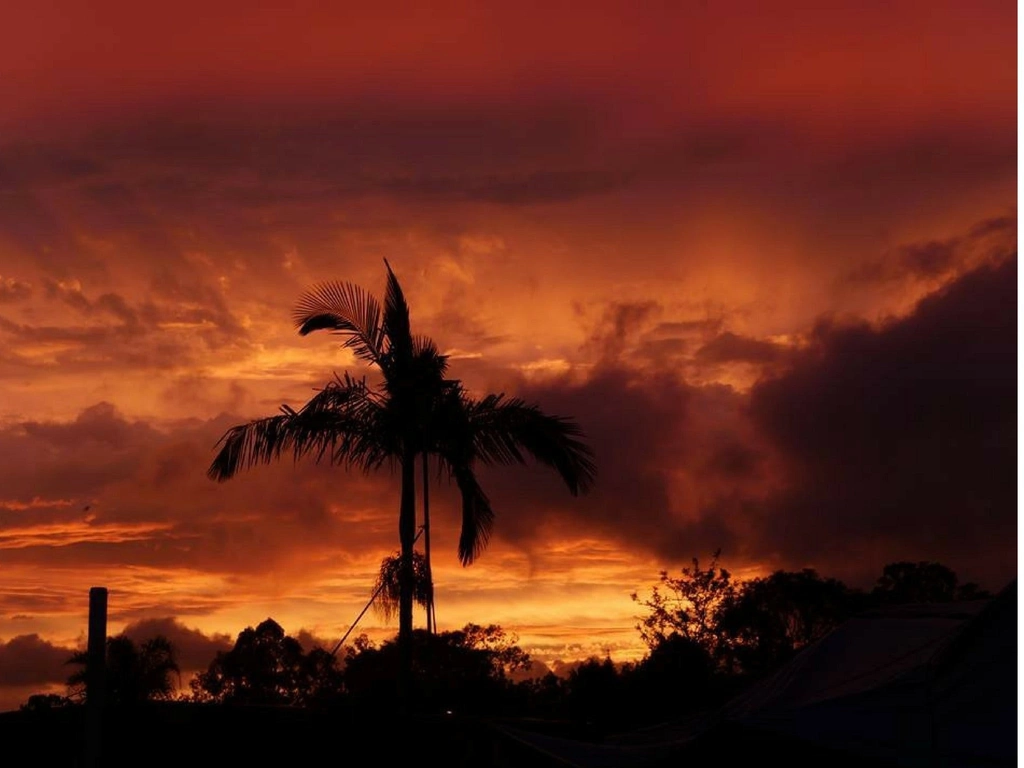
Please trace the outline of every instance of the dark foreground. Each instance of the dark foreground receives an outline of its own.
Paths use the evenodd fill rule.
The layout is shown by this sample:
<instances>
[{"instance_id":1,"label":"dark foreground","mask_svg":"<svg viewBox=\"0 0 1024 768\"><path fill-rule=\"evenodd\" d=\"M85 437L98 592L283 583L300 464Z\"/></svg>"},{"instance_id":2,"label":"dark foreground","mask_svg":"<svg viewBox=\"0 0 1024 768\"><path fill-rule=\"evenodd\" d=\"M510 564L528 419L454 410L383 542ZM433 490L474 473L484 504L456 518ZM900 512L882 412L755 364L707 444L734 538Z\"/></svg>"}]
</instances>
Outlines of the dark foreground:
<instances>
[{"instance_id":1,"label":"dark foreground","mask_svg":"<svg viewBox=\"0 0 1024 768\"><path fill-rule=\"evenodd\" d=\"M676 766L682 755L677 744L632 744L596 732L585 725L535 720L489 720L455 716L424 717L370 716L282 708L226 707L167 702L150 704L129 710L108 712L102 729L100 766L104 768L184 766L195 768L234 766L286 766L309 762L343 765L438 765L454 768L474 766ZM18 755L20 764L40 766L82 766L85 729L84 707L74 707L44 712L10 712L0 714L0 738L8 755ZM795 745L782 739L746 739L723 728L686 747L686 760L713 761L717 763L785 758L788 768L828 764L834 768L854 768L866 764L827 750L792 749Z\"/></svg>"}]
</instances>

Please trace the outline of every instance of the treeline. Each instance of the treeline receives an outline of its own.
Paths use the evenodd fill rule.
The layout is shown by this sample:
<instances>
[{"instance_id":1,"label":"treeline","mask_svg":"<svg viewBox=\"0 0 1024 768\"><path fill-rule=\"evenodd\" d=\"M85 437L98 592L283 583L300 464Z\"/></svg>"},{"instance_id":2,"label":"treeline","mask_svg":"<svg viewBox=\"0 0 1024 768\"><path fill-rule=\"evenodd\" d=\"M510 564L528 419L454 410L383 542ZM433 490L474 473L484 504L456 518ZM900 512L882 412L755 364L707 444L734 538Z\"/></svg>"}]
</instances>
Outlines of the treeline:
<instances>
[{"instance_id":1,"label":"treeline","mask_svg":"<svg viewBox=\"0 0 1024 768\"><path fill-rule=\"evenodd\" d=\"M532 660L501 627L470 624L458 631L414 633L415 705L422 712L546 718L625 727L713 708L777 667L854 614L900 604L975 599L990 596L972 584L959 584L954 571L938 563L889 563L871 591L853 590L836 579L821 577L814 570L778 571L766 577L739 582L718 565L717 552L706 568L695 559L675 577L665 571L648 596L632 595L644 612L636 628L650 650L639 663L615 664L610 658L585 660L564 677L549 674L524 680ZM271 619L241 632L231 650L219 653L206 669L191 680L188 694L176 693L178 669L170 643L159 637L137 646L124 636L108 640L107 701L128 706L149 700L178 698L199 704L233 706L275 706L386 711L396 703L399 653L395 640L376 645L362 635L338 657L321 648L306 649ZM69 660L80 668L69 677L70 697L34 696L22 708L37 709L68 705L84 698L84 654Z\"/></svg>"},{"instance_id":2,"label":"treeline","mask_svg":"<svg viewBox=\"0 0 1024 768\"><path fill-rule=\"evenodd\" d=\"M851 588L836 579L819 576L813 569L774 572L768 576L737 583L727 570L718 566L718 551L704 569L696 558L676 578L662 571L659 582L645 599L634 593L633 598L647 613L636 627L646 644L653 650L674 637L695 645L707 658L707 662L718 673L748 677L762 675L778 667L805 645L817 640L851 616L860 612L911 603L935 603L992 597L973 583L960 583L954 571L938 562L897 562L886 565L870 592Z\"/></svg>"}]
</instances>

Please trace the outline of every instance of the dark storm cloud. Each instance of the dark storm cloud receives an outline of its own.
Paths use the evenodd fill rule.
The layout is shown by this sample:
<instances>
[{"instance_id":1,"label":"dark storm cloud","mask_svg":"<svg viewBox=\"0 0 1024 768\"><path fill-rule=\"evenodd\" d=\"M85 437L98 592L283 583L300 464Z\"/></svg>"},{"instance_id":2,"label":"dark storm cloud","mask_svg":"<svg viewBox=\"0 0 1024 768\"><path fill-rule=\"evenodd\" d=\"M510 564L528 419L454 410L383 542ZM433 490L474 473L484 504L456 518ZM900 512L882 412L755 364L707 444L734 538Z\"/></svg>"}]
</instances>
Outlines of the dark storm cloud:
<instances>
[{"instance_id":1,"label":"dark storm cloud","mask_svg":"<svg viewBox=\"0 0 1024 768\"><path fill-rule=\"evenodd\" d=\"M725 317L696 320L662 320L669 311L662 302L649 301L611 301L603 311L580 350L600 361L601 365L613 367L645 367L662 373L679 371L688 368L705 370L724 363L743 362L761 366L774 364L784 357L785 348L772 342L722 331L726 321Z\"/></svg>"},{"instance_id":2,"label":"dark storm cloud","mask_svg":"<svg viewBox=\"0 0 1024 768\"><path fill-rule=\"evenodd\" d=\"M305 629L301 629L297 632L285 630L300 642L304 650L308 652L316 648L318 648L329 651L333 649L337 641L323 638Z\"/></svg>"},{"instance_id":3,"label":"dark storm cloud","mask_svg":"<svg viewBox=\"0 0 1024 768\"><path fill-rule=\"evenodd\" d=\"M921 278L930 279L948 277L974 266L979 256L987 259L1003 260L1016 250L1017 216L1000 216L982 221L970 228L965 234L940 240L930 240L905 244L881 258L861 264L846 277L849 281L872 283L890 282L908 278Z\"/></svg>"},{"instance_id":4,"label":"dark storm cloud","mask_svg":"<svg viewBox=\"0 0 1024 768\"><path fill-rule=\"evenodd\" d=\"M705 465L706 470L713 476L742 478L752 476L757 470L763 459L762 455L755 450L737 441L735 442L725 441L718 449L714 451Z\"/></svg>"},{"instance_id":5,"label":"dark storm cloud","mask_svg":"<svg viewBox=\"0 0 1024 768\"><path fill-rule=\"evenodd\" d=\"M58 300L86 315L91 315L97 313L105 313L121 321L127 327L138 326L139 318L137 311L131 307L124 297L115 293L105 293L100 295L94 300L90 300L84 293L81 286L77 281L69 282L58 281L51 278L44 278L43 283L47 297L54 300Z\"/></svg>"},{"instance_id":6,"label":"dark storm cloud","mask_svg":"<svg viewBox=\"0 0 1024 768\"><path fill-rule=\"evenodd\" d=\"M797 562L811 560L851 566L866 553L904 559L936 559L960 565L975 578L1007 579L1012 574L1016 539L1016 462L1017 262L1015 257L999 265L981 267L920 302L913 315L882 327L819 325L808 350L801 352L789 373L756 385L751 398L751 416L790 463L792 487L764 508L757 533L760 546Z\"/></svg>"},{"instance_id":7,"label":"dark storm cloud","mask_svg":"<svg viewBox=\"0 0 1024 768\"><path fill-rule=\"evenodd\" d=\"M0 467L0 488L5 499L27 503L38 497L48 500L82 499L82 505L105 484L131 474L140 462L139 450L152 442L156 435L147 425L122 418L109 403L100 403L85 410L72 422L52 422L28 421L0 430L0 451L7 459ZM52 520L49 516L36 515L35 522L44 522ZM55 508L51 513L67 514Z\"/></svg>"},{"instance_id":8,"label":"dark storm cloud","mask_svg":"<svg viewBox=\"0 0 1024 768\"><path fill-rule=\"evenodd\" d=\"M195 278L180 279L159 275L153 279L149 297L134 303L117 293L107 291L91 299L77 280L60 281L50 278L42 279L45 297L75 310L71 316L40 307L27 314L28 321L20 323L0 316L0 332L7 335L7 363L13 367L50 369L57 362L65 373L121 366L125 369L174 368L193 363L206 352L242 354L250 345L249 332L230 309L220 291ZM39 344L56 345L49 355L30 359Z\"/></svg>"},{"instance_id":9,"label":"dark storm cloud","mask_svg":"<svg viewBox=\"0 0 1024 768\"><path fill-rule=\"evenodd\" d=\"M884 325L819 323L805 348L785 351L781 372L761 380L749 395L721 386L696 386L668 373L641 375L613 363L613 355L631 353L609 346L606 361L584 383L567 379L520 381L509 388L550 413L573 416L584 429L595 452L599 477L590 495L571 500L555 475L544 468L483 470L496 513L495 535L537 554L560 536L608 535L633 550L651 552L669 562L683 562L721 547L733 562L758 562L773 567L813 567L867 584L886 562L901 559L936 559L950 564L966 578L998 584L1012 573L1015 553L1016 337L1016 259L972 271L921 302L910 316ZM651 308L632 306L611 308L602 325L626 331L650 320ZM779 350L742 343L720 359L775 360Z\"/></svg>"},{"instance_id":10,"label":"dark storm cloud","mask_svg":"<svg viewBox=\"0 0 1024 768\"><path fill-rule=\"evenodd\" d=\"M969 231L968 236L973 239L980 238L990 235L998 235L1000 236L1011 235L1015 240L1017 228L1017 219L1016 215L1005 215L984 220L973 226Z\"/></svg>"},{"instance_id":11,"label":"dark storm cloud","mask_svg":"<svg viewBox=\"0 0 1024 768\"><path fill-rule=\"evenodd\" d=\"M179 111L159 120L142 120L96 129L82 136L48 144L0 146L0 166L6 170L8 188L33 207L36 187L56 185L74 189L97 216L107 209L136 211L144 222L147 200L201 212L196 204L265 207L385 194L422 200L465 200L517 205L575 199L621 187L629 181L628 169L590 166L586 158L595 120L592 106L559 104L453 103L433 107L399 106L377 100L347 103L328 110L289 109L287 114L268 106L240 119L240 110L210 111L207 119L187 119Z\"/></svg>"},{"instance_id":12,"label":"dark storm cloud","mask_svg":"<svg viewBox=\"0 0 1024 768\"><path fill-rule=\"evenodd\" d=\"M18 635L6 642L0 641L0 696L4 697L10 690L30 686L45 686L64 683L75 667L67 665L68 661L79 649L57 645L41 638L37 634ZM183 672L205 669L218 651L229 650L232 644L227 635L207 635L198 630L189 628L173 617L139 621L126 626L123 633L139 644L158 635L166 637L172 644L178 664Z\"/></svg>"},{"instance_id":13,"label":"dark storm cloud","mask_svg":"<svg viewBox=\"0 0 1024 768\"><path fill-rule=\"evenodd\" d=\"M639 377L628 370L609 366L595 372L586 382L550 381L540 383L520 382L512 389L528 401L538 403L546 413L572 416L585 431L598 465L597 482L588 495L572 500L555 473L541 467L484 469L484 486L492 498L496 512L495 535L542 554L547 543L563 536L610 536L630 549L652 552L669 560L681 560L722 546L735 551L737 533L727 515L721 514L762 482L757 444L742 446L741 397L724 387L693 387L668 374Z\"/></svg>"},{"instance_id":14,"label":"dark storm cloud","mask_svg":"<svg viewBox=\"0 0 1024 768\"><path fill-rule=\"evenodd\" d=\"M1016 144L996 130L980 150L976 130L939 125L919 133L889 133L879 142L833 148L836 160L823 166L807 156L807 139L795 125L777 120L702 116L654 140L634 141L616 136L614 110L601 99L564 100L538 99L512 103L448 101L428 106L377 99L346 100L331 108L311 109L268 102L257 109L240 105L203 108L203 117L186 117L183 107L146 118L138 117L44 142L0 145L0 166L5 172L7 194L20 208L7 233L34 249L67 233L67 221L52 218L42 192L55 188L77 200L76 217L109 228L129 226L138 238L146 234L147 251L173 251L177 236L161 231L156 215L201 218L272 211L275 220L289 220L298 205L308 209L306 219L322 215L324 205L380 196L416 204L475 202L519 206L572 201L638 186L678 201L713 190L771 190L771 196L805 207L808 189L847 197L847 203L862 206L877 198L881 178L903 185L984 179L1012 167ZM240 230L220 236L244 237Z\"/></svg>"},{"instance_id":15,"label":"dark storm cloud","mask_svg":"<svg viewBox=\"0 0 1024 768\"><path fill-rule=\"evenodd\" d=\"M693 360L695 356L694 349L699 353L703 345L720 332L724 321L721 318L695 321L668 321L655 323L651 328L636 333L636 343L631 354L639 361L643 361L660 370L670 370ZM615 353L622 353L623 339L616 339L615 334L619 332L614 326L605 326L604 332L607 338L606 350ZM661 313L660 306L657 312L653 312L638 320L650 320L653 316ZM698 363L705 363L698 359Z\"/></svg>"},{"instance_id":16,"label":"dark storm cloud","mask_svg":"<svg viewBox=\"0 0 1024 768\"><path fill-rule=\"evenodd\" d=\"M15 341L38 342L71 342L84 345L94 345L98 348L103 343L113 339L121 334L121 329L116 326L66 326L62 327L54 326L19 324L0 317L0 329L8 333Z\"/></svg>"},{"instance_id":17,"label":"dark storm cloud","mask_svg":"<svg viewBox=\"0 0 1024 768\"><path fill-rule=\"evenodd\" d=\"M941 125L917 133L888 129L866 142L861 135L824 139L779 116L696 114L684 121L625 129L615 101L591 96L507 101L446 99L427 105L388 99L347 97L319 110L268 99L257 106L226 102L190 111L181 103L104 124L99 120L28 143L0 143L0 168L6 173L5 202L0 208L0 236L19 246L15 251L59 281L79 277L90 300L97 300L90 277L107 274L103 289L123 295L146 328L142 304L132 291L156 273L229 279L231 300L277 307L281 287L364 268L360 260L410 250L409 259L427 260L450 248L452 239L478 228L500 236L529 262L537 242L516 242L523 229L538 228L537 240L570 243L562 259L586 259L596 278L615 281L620 260L639 274L676 264L682 256L697 275L705 255L680 252L684 232L701 229L705 213L753 210L784 223L788 232L808 231L840 244L829 256L811 255L798 268L849 273L847 241L868 231L899 230L893 211L919 198L922 186L940 197L989 186L1012 170L999 128L979 150L977 126L957 130ZM638 359L676 362L708 340L681 337L676 341L659 339L638 350ZM237 330L226 313L205 303L216 328L200 331L214 346ZM108 362L175 359L174 353L148 356L142 348L123 351ZM935 250L907 259L940 270L944 254ZM558 204L534 220L521 209ZM888 270L868 265L861 272L884 280ZM669 281L655 299L668 306ZM200 265L188 258L196 251L210 258ZM137 278L130 289L119 277L127 272ZM58 363L75 363L66 352Z\"/></svg>"},{"instance_id":18,"label":"dark storm cloud","mask_svg":"<svg viewBox=\"0 0 1024 768\"><path fill-rule=\"evenodd\" d=\"M80 446L98 443L122 450L133 450L152 440L156 434L150 426L142 422L129 422L119 415L113 404L102 402L88 408L78 415L74 421L69 423L61 423L29 421L23 422L21 426L27 436L39 439L57 446L65 447L71 445Z\"/></svg>"},{"instance_id":19,"label":"dark storm cloud","mask_svg":"<svg viewBox=\"0 0 1024 768\"><path fill-rule=\"evenodd\" d=\"M705 334L715 334L722 328L722 319L707 319L692 321L671 321L658 323L650 332L655 335L673 336L698 333Z\"/></svg>"},{"instance_id":20,"label":"dark storm cloud","mask_svg":"<svg viewBox=\"0 0 1024 768\"><path fill-rule=\"evenodd\" d=\"M687 340L680 338L665 338L661 339L650 339L642 341L638 344L635 355L639 358L660 364L672 359L680 359L689 351L691 344Z\"/></svg>"},{"instance_id":21,"label":"dark storm cloud","mask_svg":"<svg viewBox=\"0 0 1024 768\"><path fill-rule=\"evenodd\" d=\"M182 671L205 670L218 652L230 650L233 645L231 638L225 634L207 635L197 629L189 628L174 617L165 617L140 620L127 625L121 633L132 639L135 643L140 644L158 635L166 638L172 645L178 665Z\"/></svg>"},{"instance_id":22,"label":"dark storm cloud","mask_svg":"<svg viewBox=\"0 0 1024 768\"><path fill-rule=\"evenodd\" d=\"M422 105L379 98L305 110L300 107L273 112L264 104L253 110L236 107L208 110L204 119L186 118L180 110L168 119L108 127L92 133L83 146L98 149L111 158L138 160L167 157L179 164L196 166L249 167L260 176L290 175L296 166L319 178L331 178L374 162L389 160L397 167L450 170L453 162L482 166L494 163L514 165L539 149L558 152L567 150L586 137L595 118L593 107L578 102L570 105L547 102L518 104L477 101L472 103L444 102ZM310 157L319 157L322 162L309 164Z\"/></svg>"},{"instance_id":23,"label":"dark storm cloud","mask_svg":"<svg viewBox=\"0 0 1024 768\"><path fill-rule=\"evenodd\" d=\"M863 215L883 213L886 207L892 213L913 210L927 200L957 194L976 185L1014 179L1016 164L1016 128L1009 120L986 129L938 121L927 128L891 135L883 141L868 141L844 151L838 150L828 162L812 166L792 179L782 179L778 191L791 190L804 195L809 188L819 193L814 197L806 199L803 204L812 206L820 215L834 217L839 205L845 210L844 222L853 225L859 222L851 214Z\"/></svg>"},{"instance_id":24,"label":"dark storm cloud","mask_svg":"<svg viewBox=\"0 0 1024 768\"><path fill-rule=\"evenodd\" d=\"M624 186L629 182L631 174L613 171L570 170L566 171L547 171L537 172L521 178L496 178L486 179L466 185L464 194L467 199L510 205L522 205L573 200L588 196L612 191Z\"/></svg>"},{"instance_id":25,"label":"dark storm cloud","mask_svg":"<svg viewBox=\"0 0 1024 768\"><path fill-rule=\"evenodd\" d=\"M150 289L156 300L147 301L138 309L148 325L163 323L181 323L212 326L212 331L199 331L209 343L245 343L250 335L238 317L231 310L222 292L201 278L194 275L177 276L166 270L159 270L151 280Z\"/></svg>"},{"instance_id":26,"label":"dark storm cloud","mask_svg":"<svg viewBox=\"0 0 1024 768\"><path fill-rule=\"evenodd\" d=\"M9 191L17 183L34 180L50 186L93 179L104 171L104 167L94 159L69 147L51 143L24 141L17 144L17 151L9 150L0 150L0 190Z\"/></svg>"},{"instance_id":27,"label":"dark storm cloud","mask_svg":"<svg viewBox=\"0 0 1024 768\"><path fill-rule=\"evenodd\" d=\"M71 670L65 664L74 653L74 649L59 646L41 638L36 634L18 635L5 643L0 640L0 687L15 687L65 682Z\"/></svg>"},{"instance_id":28,"label":"dark storm cloud","mask_svg":"<svg viewBox=\"0 0 1024 768\"><path fill-rule=\"evenodd\" d=\"M636 338L663 310L657 301L637 301L635 302L611 302L604 309L601 317L584 345L583 349L602 361L617 361L623 352Z\"/></svg>"},{"instance_id":29,"label":"dark storm cloud","mask_svg":"<svg viewBox=\"0 0 1024 768\"><path fill-rule=\"evenodd\" d=\"M779 360L785 352L785 348L772 342L738 335L731 332L725 332L701 347L695 354L695 358L698 363L708 363L713 364L735 362L745 362L759 364L773 363Z\"/></svg>"},{"instance_id":30,"label":"dark storm cloud","mask_svg":"<svg viewBox=\"0 0 1024 768\"><path fill-rule=\"evenodd\" d=\"M245 419L223 416L213 420L169 423L156 428L145 421L127 419L106 402L88 408L71 422L31 421L0 429L0 450L7 459L0 468L0 548L8 565L62 566L111 565L207 570L217 573L263 573L271 562L284 569L329 553L336 565L368 548L392 545L394 536L390 502L393 485L386 472L370 478L332 466L285 461L248 472L245 477L220 485L205 477L216 441L228 427ZM123 618L140 619L188 608L196 614L220 602L204 598L196 605L167 605L159 597L132 608ZM39 606L31 602L17 611ZM367 514L383 506L387 511Z\"/></svg>"},{"instance_id":31,"label":"dark storm cloud","mask_svg":"<svg viewBox=\"0 0 1024 768\"><path fill-rule=\"evenodd\" d=\"M15 242L32 251L44 252L44 246L63 236L63 229L58 219L43 206L23 180L14 178L4 166L2 149L0 149L0 237Z\"/></svg>"},{"instance_id":32,"label":"dark storm cloud","mask_svg":"<svg viewBox=\"0 0 1024 768\"><path fill-rule=\"evenodd\" d=\"M861 182L885 168L893 179L905 183L918 183L929 179L956 177L966 181L1006 169L1016 155L1015 143L1011 139L1011 125L1003 124L989 127L984 141L976 126L963 125L952 121L945 123L940 121L930 126L907 132L894 140L881 144L868 144L835 166L836 177L850 184Z\"/></svg>"}]
</instances>

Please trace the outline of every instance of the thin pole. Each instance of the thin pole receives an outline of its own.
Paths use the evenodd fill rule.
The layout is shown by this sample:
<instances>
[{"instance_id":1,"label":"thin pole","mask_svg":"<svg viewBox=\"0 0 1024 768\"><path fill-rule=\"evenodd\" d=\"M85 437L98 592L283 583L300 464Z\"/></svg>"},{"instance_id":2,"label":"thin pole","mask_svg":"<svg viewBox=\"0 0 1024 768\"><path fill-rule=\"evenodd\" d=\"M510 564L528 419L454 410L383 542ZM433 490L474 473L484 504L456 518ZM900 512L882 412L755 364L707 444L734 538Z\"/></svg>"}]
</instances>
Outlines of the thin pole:
<instances>
[{"instance_id":1,"label":"thin pole","mask_svg":"<svg viewBox=\"0 0 1024 768\"><path fill-rule=\"evenodd\" d=\"M435 629L433 589L431 562L429 500L429 489L428 454L425 450L422 455L422 484L424 516L423 526L425 563L427 582L427 597L426 614L427 630L428 634L435 634Z\"/></svg>"}]
</instances>

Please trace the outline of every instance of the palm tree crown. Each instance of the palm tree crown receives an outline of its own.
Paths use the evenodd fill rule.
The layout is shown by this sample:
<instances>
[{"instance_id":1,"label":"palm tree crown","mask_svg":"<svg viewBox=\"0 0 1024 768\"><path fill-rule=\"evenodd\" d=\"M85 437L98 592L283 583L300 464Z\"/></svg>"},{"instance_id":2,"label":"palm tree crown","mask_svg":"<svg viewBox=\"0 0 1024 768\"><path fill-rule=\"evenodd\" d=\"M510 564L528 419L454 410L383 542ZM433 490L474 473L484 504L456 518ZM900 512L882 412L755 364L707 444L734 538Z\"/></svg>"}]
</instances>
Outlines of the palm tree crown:
<instances>
[{"instance_id":1,"label":"palm tree crown","mask_svg":"<svg viewBox=\"0 0 1024 768\"><path fill-rule=\"evenodd\" d=\"M346 374L326 384L299 411L283 405L280 414L235 426L225 433L207 474L219 482L234 476L239 470L279 459L283 454L340 464L370 472L386 464L400 469L402 477L399 528L401 548L400 645L411 637L414 575L412 553L415 530L415 459L432 455L458 486L462 499L462 527L457 555L465 566L473 561L486 545L495 517L489 500L477 480L476 465L523 464L530 458L556 470L573 496L586 491L593 482L596 466L581 429L569 418L544 414L538 406L497 393L473 400L458 381L446 378L448 360L430 339L411 334L409 309L398 281L386 260L387 282L383 305L359 287L345 282L322 283L303 295L296 306L293 317L302 336L322 329L341 336L357 358L380 369L383 382L375 388Z\"/></svg>"}]
</instances>

